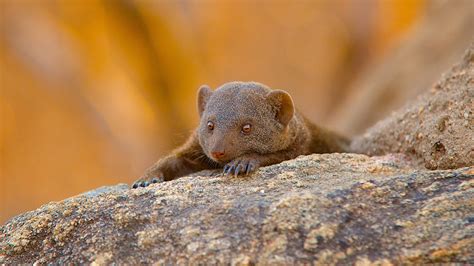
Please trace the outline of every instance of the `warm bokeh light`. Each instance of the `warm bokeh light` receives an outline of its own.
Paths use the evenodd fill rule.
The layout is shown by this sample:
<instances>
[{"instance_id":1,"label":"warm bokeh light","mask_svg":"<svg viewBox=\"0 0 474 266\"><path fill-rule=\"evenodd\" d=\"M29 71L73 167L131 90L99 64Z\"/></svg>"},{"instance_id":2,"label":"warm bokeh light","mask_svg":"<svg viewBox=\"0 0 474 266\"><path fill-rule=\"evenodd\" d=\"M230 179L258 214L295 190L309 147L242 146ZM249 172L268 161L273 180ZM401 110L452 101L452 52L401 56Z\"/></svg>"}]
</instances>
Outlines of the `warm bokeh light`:
<instances>
[{"instance_id":1,"label":"warm bokeh light","mask_svg":"<svg viewBox=\"0 0 474 266\"><path fill-rule=\"evenodd\" d=\"M65 198L99 186L132 181L157 159L182 142L197 123L195 93L198 86L205 83L214 88L224 82L236 80L254 80L290 92L300 110L315 122L326 123L348 93L349 85L368 64L387 53L423 13L426 7L424 1L329 0L311 1L278 0L274 1L110 1L76 0L52 1L2 0L1 4L0 102L0 223L21 212L35 208L44 203Z\"/></svg>"}]
</instances>

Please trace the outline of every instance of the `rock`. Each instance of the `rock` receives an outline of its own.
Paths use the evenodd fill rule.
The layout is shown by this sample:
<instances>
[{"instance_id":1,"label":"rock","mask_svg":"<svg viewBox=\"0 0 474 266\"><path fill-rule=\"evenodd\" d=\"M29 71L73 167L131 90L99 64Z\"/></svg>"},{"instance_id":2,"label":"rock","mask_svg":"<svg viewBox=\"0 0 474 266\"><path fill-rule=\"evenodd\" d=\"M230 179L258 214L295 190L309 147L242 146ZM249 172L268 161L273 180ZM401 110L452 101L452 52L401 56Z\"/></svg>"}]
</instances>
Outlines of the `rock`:
<instances>
[{"instance_id":1,"label":"rock","mask_svg":"<svg viewBox=\"0 0 474 266\"><path fill-rule=\"evenodd\" d=\"M462 61L450 71L443 75L442 79L433 86L431 90L419 97L415 102L408 105L375 125L362 136L354 140L351 148L356 152L372 155L379 155L389 153L403 153L409 155L421 165L429 169L454 169L474 165L474 44L472 44L466 53Z\"/></svg>"},{"instance_id":2,"label":"rock","mask_svg":"<svg viewBox=\"0 0 474 266\"><path fill-rule=\"evenodd\" d=\"M71 263L116 264L225 264L240 265L263 264L362 264L377 263L381 264L455 262L474 262L474 233L472 225L474 218L474 167L445 171L413 170L412 162L404 155L394 154L378 157L355 154L314 154L260 169L257 173L246 177L225 177L209 171L171 181L133 190L125 189L123 185L100 189L61 201L47 204L36 210L19 215L0 227L0 264L48 263L59 264Z\"/></svg>"}]
</instances>

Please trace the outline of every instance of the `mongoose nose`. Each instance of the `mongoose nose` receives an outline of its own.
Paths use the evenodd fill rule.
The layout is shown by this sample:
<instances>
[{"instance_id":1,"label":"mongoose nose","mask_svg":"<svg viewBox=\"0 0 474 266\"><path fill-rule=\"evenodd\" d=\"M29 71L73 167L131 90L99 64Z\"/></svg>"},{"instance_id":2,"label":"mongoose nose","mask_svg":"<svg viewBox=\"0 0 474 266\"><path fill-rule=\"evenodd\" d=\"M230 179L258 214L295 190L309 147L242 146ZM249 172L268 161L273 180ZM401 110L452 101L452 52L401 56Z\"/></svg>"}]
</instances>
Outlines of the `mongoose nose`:
<instances>
[{"instance_id":1,"label":"mongoose nose","mask_svg":"<svg viewBox=\"0 0 474 266\"><path fill-rule=\"evenodd\" d=\"M222 158L225 154L225 152L223 151L213 151L212 153L211 151L211 154L214 158L218 159Z\"/></svg>"}]
</instances>

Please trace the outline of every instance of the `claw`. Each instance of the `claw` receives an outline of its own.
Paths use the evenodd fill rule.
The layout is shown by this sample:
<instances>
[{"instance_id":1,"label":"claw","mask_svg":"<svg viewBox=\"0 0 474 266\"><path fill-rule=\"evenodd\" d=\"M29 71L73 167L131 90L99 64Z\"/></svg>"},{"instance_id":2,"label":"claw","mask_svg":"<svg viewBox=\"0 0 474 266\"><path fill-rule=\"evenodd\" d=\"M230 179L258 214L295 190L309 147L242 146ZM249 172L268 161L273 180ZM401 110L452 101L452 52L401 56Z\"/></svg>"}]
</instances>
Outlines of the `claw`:
<instances>
[{"instance_id":1,"label":"claw","mask_svg":"<svg viewBox=\"0 0 474 266\"><path fill-rule=\"evenodd\" d=\"M134 189L138 188L139 184L138 186L138 183L134 183L132 187Z\"/></svg>"},{"instance_id":2,"label":"claw","mask_svg":"<svg viewBox=\"0 0 474 266\"><path fill-rule=\"evenodd\" d=\"M250 163L248 164L247 164L245 172L246 176L247 175L251 172L252 168L252 164Z\"/></svg>"},{"instance_id":3,"label":"claw","mask_svg":"<svg viewBox=\"0 0 474 266\"><path fill-rule=\"evenodd\" d=\"M224 174L228 174L226 173L229 167L229 165L225 165L223 171Z\"/></svg>"},{"instance_id":4,"label":"claw","mask_svg":"<svg viewBox=\"0 0 474 266\"><path fill-rule=\"evenodd\" d=\"M232 166L228 166L230 167L228 168L226 173L227 175L231 174L235 167L233 166L235 165L230 165Z\"/></svg>"},{"instance_id":5,"label":"claw","mask_svg":"<svg viewBox=\"0 0 474 266\"><path fill-rule=\"evenodd\" d=\"M234 175L235 176L237 176L239 174L242 167L242 165L240 164L235 168Z\"/></svg>"},{"instance_id":6,"label":"claw","mask_svg":"<svg viewBox=\"0 0 474 266\"><path fill-rule=\"evenodd\" d=\"M246 174L247 174L251 173L255 171L257 167L254 163L249 163L247 167Z\"/></svg>"},{"instance_id":7,"label":"claw","mask_svg":"<svg viewBox=\"0 0 474 266\"><path fill-rule=\"evenodd\" d=\"M159 179L158 181L158 177L157 179L156 177L152 179L151 182L152 183L158 183Z\"/></svg>"}]
</instances>

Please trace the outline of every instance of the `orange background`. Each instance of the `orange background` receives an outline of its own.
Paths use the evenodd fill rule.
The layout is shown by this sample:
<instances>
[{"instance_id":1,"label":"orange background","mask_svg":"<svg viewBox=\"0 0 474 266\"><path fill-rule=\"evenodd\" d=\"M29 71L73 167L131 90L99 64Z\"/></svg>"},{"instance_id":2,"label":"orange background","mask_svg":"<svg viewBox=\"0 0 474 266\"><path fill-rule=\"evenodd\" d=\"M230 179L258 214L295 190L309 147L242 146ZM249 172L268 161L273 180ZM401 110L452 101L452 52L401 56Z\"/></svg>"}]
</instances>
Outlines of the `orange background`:
<instances>
[{"instance_id":1,"label":"orange background","mask_svg":"<svg viewBox=\"0 0 474 266\"><path fill-rule=\"evenodd\" d=\"M323 124L331 122L333 112L338 109L348 93L348 87L367 65L379 59L400 42L402 37L426 10L424 1L327 0L225 1L103 1L81 0L47 1L1 0L0 40L0 223L21 212L35 208L46 202L62 199L100 186L132 181L157 159L181 143L197 123L195 92L199 85L208 84L214 88L229 80L253 80L290 92L300 110L314 121Z\"/></svg>"}]
</instances>

